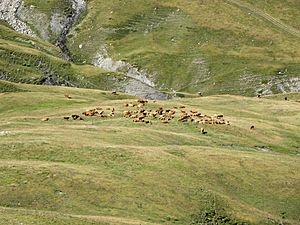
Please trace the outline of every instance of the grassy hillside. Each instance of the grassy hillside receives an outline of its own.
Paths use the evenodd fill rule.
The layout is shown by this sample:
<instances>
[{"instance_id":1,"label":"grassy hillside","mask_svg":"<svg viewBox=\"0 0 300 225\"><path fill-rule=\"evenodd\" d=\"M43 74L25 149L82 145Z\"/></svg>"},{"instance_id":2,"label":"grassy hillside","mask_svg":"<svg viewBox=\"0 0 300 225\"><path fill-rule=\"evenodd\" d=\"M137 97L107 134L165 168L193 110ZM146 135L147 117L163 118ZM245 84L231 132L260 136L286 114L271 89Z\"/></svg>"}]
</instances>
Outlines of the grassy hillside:
<instances>
[{"instance_id":1,"label":"grassy hillside","mask_svg":"<svg viewBox=\"0 0 300 225\"><path fill-rule=\"evenodd\" d=\"M67 37L67 45L76 64L97 64L100 55L113 63L104 66L107 71L125 73L124 68L115 69L116 63L125 62L133 68L138 68L146 73L149 79L155 83L158 89L169 91L187 92L194 93L200 91L208 95L215 94L237 94L251 96L261 93L266 94L285 92L299 92L300 51L299 46L300 34L298 21L299 15L297 9L298 1L294 0L282 2L277 0L259 1L246 0L206 1L191 0L187 1L177 0L167 1L150 0L146 1L136 0L118 1L88 0L86 9ZM40 44L38 50L60 57L62 53L48 42L55 43L59 35L59 24L73 12L70 2L54 0L46 1L24 0L22 19L43 39L49 43L34 39ZM93 86L108 89L117 88L119 83L110 78L107 85L102 83L106 81L96 76L84 82L77 81L85 76L77 77L78 73L89 75L84 71L72 71L68 62L59 62L59 68L55 68L53 72L75 86L88 87ZM39 77L46 73L36 65L24 66L24 62L15 62L14 58L2 54L0 69L1 73L10 74L14 81L28 81L27 75L34 74ZM14 33L6 27L1 26L1 42L13 41L15 45L31 47L27 37ZM52 61L46 60L47 69L54 67ZM7 48L1 46L1 51L7 53ZM22 57L30 58L35 56L27 55ZM120 83L124 86L129 85L125 82Z\"/></svg>"},{"instance_id":2,"label":"grassy hillside","mask_svg":"<svg viewBox=\"0 0 300 225\"><path fill-rule=\"evenodd\" d=\"M171 108L185 105L185 111L194 110L210 115L223 113L231 125L204 125L177 121L179 114L178 108L175 119L164 125L157 119L151 119L153 124L134 123L122 116L125 103L135 103L135 98L124 95L114 95L109 92L83 89L50 87L15 84L1 81L0 86L0 131L0 224L23 223L48 224L208 224L212 221L219 224L299 224L300 197L299 186L300 179L299 138L299 95L295 95L288 101L283 100L284 96L278 96L274 99L240 97L227 95L198 98L186 98L155 102L151 101L145 105L144 109ZM115 118L83 117L84 121L65 121L63 117L74 114L79 114L94 107L115 108ZM208 131L206 135L200 134L201 127ZM69 99L64 97L64 93L68 93L73 97ZM43 118L49 118L48 122L42 122ZM252 125L256 128L249 130ZM110 111L105 110L105 115Z\"/></svg>"},{"instance_id":3,"label":"grassy hillside","mask_svg":"<svg viewBox=\"0 0 300 225\"><path fill-rule=\"evenodd\" d=\"M58 48L51 44L42 40L17 33L8 28L5 23L0 23L0 79L16 82L39 84L44 84L61 85L77 87L95 88L105 90L110 90L118 87L125 78L119 73L114 73L88 65L77 65L61 59L60 57L62 53Z\"/></svg>"},{"instance_id":4,"label":"grassy hillside","mask_svg":"<svg viewBox=\"0 0 300 225\"><path fill-rule=\"evenodd\" d=\"M241 6L247 1L198 1L194 0L186 1L160 1L154 0L146 1L97 1L89 0L87 14L69 36L69 46L75 56L76 61L80 64L84 61L93 62L95 55L105 48L115 60L123 60L147 70L153 80L162 88L172 88L178 91L202 91L209 94L214 93L237 93L245 95L253 95L257 92L278 92L278 86L274 85L275 81L280 83L289 82L290 78L299 77L299 62L300 51L298 44L300 36L292 34L282 27L283 22L294 27L298 14L296 9L297 1L290 1L282 3L278 1L264 1L264 3L254 3L250 1L250 9ZM264 9L270 14L279 19L284 18L281 24L275 23L265 18ZM262 10L262 15L256 12L256 8ZM278 11L282 9L281 5L284 5L285 12ZM278 72L284 72L283 76L278 75ZM284 15L288 9L289 17ZM284 89L289 90L284 84ZM299 27L295 26L294 31Z\"/></svg>"}]
</instances>

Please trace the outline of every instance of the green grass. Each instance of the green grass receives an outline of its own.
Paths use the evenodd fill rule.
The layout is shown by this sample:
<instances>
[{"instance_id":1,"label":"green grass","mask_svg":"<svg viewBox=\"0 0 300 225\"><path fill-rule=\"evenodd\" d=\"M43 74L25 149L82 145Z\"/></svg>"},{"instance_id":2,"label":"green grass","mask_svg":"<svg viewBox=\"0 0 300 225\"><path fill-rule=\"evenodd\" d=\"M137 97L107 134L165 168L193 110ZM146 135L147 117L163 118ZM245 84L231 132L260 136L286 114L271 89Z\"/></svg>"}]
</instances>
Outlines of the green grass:
<instances>
[{"instance_id":1,"label":"green grass","mask_svg":"<svg viewBox=\"0 0 300 225\"><path fill-rule=\"evenodd\" d=\"M300 207L299 176L299 132L299 95L295 95L288 101L281 100L284 96L273 99L264 98L260 99L226 95L197 98L185 98L166 101L150 102L145 108L155 109L161 106L167 108L184 105L189 109L198 110L205 114L223 113L232 126L179 123L176 119L165 125L154 119L152 125L136 124L122 117L123 103L134 102L134 98L121 94L116 96L108 92L94 90L17 84L2 81L0 85L7 87L0 96L0 208L1 224L13 223L56 224L200 224L211 219L228 224L246 222L250 224L298 224ZM97 107L116 107L116 116L112 118L87 118L83 121L64 121L62 117ZM202 126L208 131L208 135L202 135L199 130ZM72 94L72 99L65 99L64 93ZM46 117L51 118L47 123L40 120ZM11 92L19 89L25 92ZM255 130L250 130L251 125L255 126Z\"/></svg>"},{"instance_id":2,"label":"green grass","mask_svg":"<svg viewBox=\"0 0 300 225\"><path fill-rule=\"evenodd\" d=\"M0 24L1 35L0 36L0 76L1 80L6 80L14 82L18 82L36 84L44 84L47 77L51 77L54 84L59 85L90 88L106 90L111 90L116 88L121 85L124 80L122 73L114 73L88 65L78 65L65 61L60 58L61 53L59 49L53 45L43 41L23 35L17 33Z\"/></svg>"},{"instance_id":3,"label":"green grass","mask_svg":"<svg viewBox=\"0 0 300 225\"><path fill-rule=\"evenodd\" d=\"M267 83L274 82L270 89L275 93L281 92L274 83L276 81L283 83L287 82L291 78L298 77L300 65L300 51L298 47L299 37L288 30L293 28L297 34L299 28L297 22L298 14L295 0L282 3L277 0L272 0L257 2L251 0L209 1L202 1L192 0L187 3L179 0L167 1L150 0L146 2L141 0L132 0L121 2L117 0L107 1L89 0L87 5L87 9L68 36L67 43L76 64L92 64L96 55L104 45L109 54L114 60L123 60L148 72L158 88L168 92L172 89L181 92L195 93L201 91L207 95L222 94L238 94L246 96L254 96ZM82 87L88 88L93 87L107 90L116 88L123 83L118 79L91 77L79 83L76 72L89 76L85 70L73 71L67 66L68 72L60 68L55 68L54 73L62 73L63 79ZM10 81L18 81L33 82L25 76L33 74L38 77L46 73L35 65L29 67L18 61L14 63L14 59L1 53L5 58L0 58L0 64L1 72L14 77ZM49 43L34 38L36 47L19 39L31 39L23 35L17 34L1 24L1 42L12 41L16 45L23 47L33 48L44 53L60 57L60 51ZM44 3L34 0L25 0L25 7L34 6L34 12L43 14L45 21L50 21L53 13L59 9L62 16L70 13L70 4L66 1L49 0ZM40 26L39 21L35 21L28 21L31 27ZM45 60L47 67L53 68L53 63ZM50 42L55 43L56 35L51 35ZM272 16L280 24L268 19L268 15ZM285 76L279 76L277 72L284 72ZM26 55L27 59L36 56ZM248 3L247 7L243 7L244 3Z\"/></svg>"},{"instance_id":4,"label":"green grass","mask_svg":"<svg viewBox=\"0 0 300 225\"><path fill-rule=\"evenodd\" d=\"M231 5L226 2L205 1L207 2L192 1L188 3L180 1L162 1L151 0L146 3L142 1L127 1L123 3L116 1L105 2L89 1L87 15L69 35L69 46L75 57L75 61L80 62L84 61L92 62L97 51L104 45L108 46L108 50L114 59L118 60L122 59L145 69L151 74L156 74L153 78L158 86L164 88L172 88L178 91L196 92L200 90L208 94L217 94L237 93L245 95L253 95L263 82L277 76L278 71L283 71L288 67L288 77L297 77L299 69L299 48L295 45L298 41L297 37L291 36L268 21L256 16L249 15L247 11L235 5ZM289 10L291 16L285 19L293 22L292 15L298 16L294 10L290 9L297 3L293 2L285 3L284 8ZM255 4L258 8L270 5L272 1L259 4ZM248 83L242 81L243 77L248 77ZM85 47L81 49L77 48L81 43ZM273 15L279 18L278 11Z\"/></svg>"}]
</instances>

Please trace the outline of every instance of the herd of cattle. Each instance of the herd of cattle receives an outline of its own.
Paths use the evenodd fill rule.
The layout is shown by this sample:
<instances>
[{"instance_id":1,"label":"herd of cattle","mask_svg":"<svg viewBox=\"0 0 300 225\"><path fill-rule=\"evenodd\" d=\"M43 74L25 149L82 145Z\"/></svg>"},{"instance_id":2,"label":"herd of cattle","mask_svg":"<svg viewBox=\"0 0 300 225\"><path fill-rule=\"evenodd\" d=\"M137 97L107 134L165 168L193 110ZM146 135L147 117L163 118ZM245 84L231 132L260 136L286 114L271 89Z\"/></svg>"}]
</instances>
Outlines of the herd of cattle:
<instances>
[{"instance_id":1,"label":"herd of cattle","mask_svg":"<svg viewBox=\"0 0 300 225\"><path fill-rule=\"evenodd\" d=\"M148 104L148 100L143 99L139 99L132 103L128 103L123 105L123 117L132 120L132 122L137 123L151 124L156 121L166 124L170 123L172 120L176 119L180 122L186 123L209 124L230 125L230 122L225 120L224 115L220 114L210 115L203 115L202 113L195 110L189 110L184 106L174 107L170 109L164 109L163 107L159 107L155 109L151 109L144 107ZM63 117L64 120L84 120L83 116L86 117L111 118L121 114L121 112L116 110L114 107L99 107L82 112L82 115L72 114L74 115ZM72 97L66 93L64 96L69 99ZM200 131L204 134L207 134L202 127ZM49 117L42 120L45 121L49 121Z\"/></svg>"}]
</instances>

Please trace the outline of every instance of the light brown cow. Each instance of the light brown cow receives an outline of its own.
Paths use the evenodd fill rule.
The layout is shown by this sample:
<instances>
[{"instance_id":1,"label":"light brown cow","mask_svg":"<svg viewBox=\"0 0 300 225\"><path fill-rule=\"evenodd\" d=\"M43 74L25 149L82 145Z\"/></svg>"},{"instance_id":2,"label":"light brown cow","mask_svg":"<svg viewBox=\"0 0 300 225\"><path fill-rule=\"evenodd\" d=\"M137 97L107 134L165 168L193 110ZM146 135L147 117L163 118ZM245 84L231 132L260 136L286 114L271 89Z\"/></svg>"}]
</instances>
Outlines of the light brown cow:
<instances>
[{"instance_id":1,"label":"light brown cow","mask_svg":"<svg viewBox=\"0 0 300 225\"><path fill-rule=\"evenodd\" d=\"M65 93L64 96L65 97L69 99L73 98L69 95L71 94Z\"/></svg>"}]
</instances>

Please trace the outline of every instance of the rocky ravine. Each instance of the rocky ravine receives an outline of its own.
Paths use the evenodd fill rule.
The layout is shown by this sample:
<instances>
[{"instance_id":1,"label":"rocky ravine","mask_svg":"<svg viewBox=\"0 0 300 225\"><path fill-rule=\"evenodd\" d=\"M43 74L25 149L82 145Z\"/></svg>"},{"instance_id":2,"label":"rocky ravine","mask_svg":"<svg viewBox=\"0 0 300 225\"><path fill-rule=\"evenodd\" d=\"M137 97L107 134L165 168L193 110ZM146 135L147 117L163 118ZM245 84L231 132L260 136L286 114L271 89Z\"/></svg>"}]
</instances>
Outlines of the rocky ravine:
<instances>
[{"instance_id":1,"label":"rocky ravine","mask_svg":"<svg viewBox=\"0 0 300 225\"><path fill-rule=\"evenodd\" d=\"M64 26L60 35L57 41L56 40L56 44L64 53L66 58L69 60L71 59L71 55L69 49L67 48L66 41L67 36L69 32L74 25L78 20L80 17L81 13L85 10L86 6L86 2L83 0L72 0L72 11L73 9L72 15L71 17L67 17L66 19L65 26Z\"/></svg>"}]
</instances>

